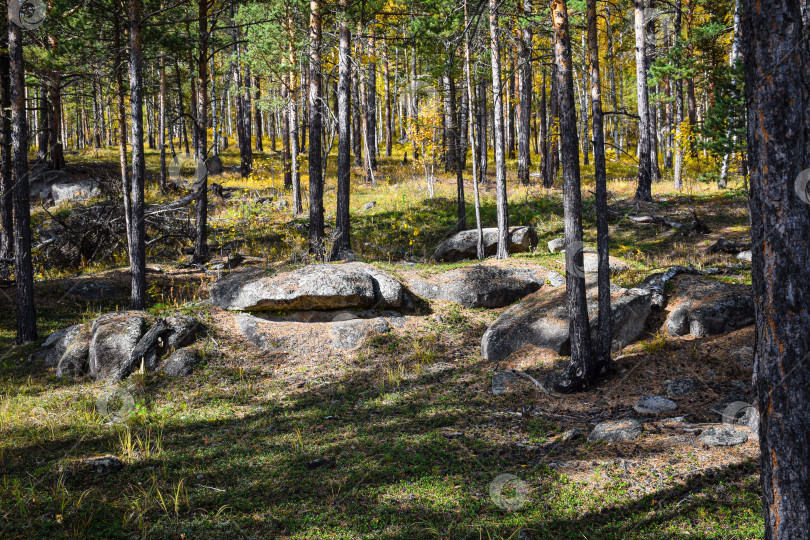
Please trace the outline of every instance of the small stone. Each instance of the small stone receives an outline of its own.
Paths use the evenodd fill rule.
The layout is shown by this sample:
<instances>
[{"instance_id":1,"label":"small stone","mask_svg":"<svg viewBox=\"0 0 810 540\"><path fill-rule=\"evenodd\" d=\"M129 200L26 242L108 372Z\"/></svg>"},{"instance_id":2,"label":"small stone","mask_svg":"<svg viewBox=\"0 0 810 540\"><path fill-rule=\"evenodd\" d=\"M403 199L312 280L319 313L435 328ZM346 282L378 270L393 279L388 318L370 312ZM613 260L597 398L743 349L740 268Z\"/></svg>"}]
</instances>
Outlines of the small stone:
<instances>
[{"instance_id":1,"label":"small stone","mask_svg":"<svg viewBox=\"0 0 810 540\"><path fill-rule=\"evenodd\" d=\"M732 427L727 427L723 426L710 428L704 431L699 437L699 441L706 446L711 447L726 447L737 446L745 443L748 439L748 434L742 431Z\"/></svg>"},{"instance_id":2,"label":"small stone","mask_svg":"<svg viewBox=\"0 0 810 540\"><path fill-rule=\"evenodd\" d=\"M84 466L92 470L99 475L104 475L121 470L123 468L123 464L119 458L111 455L107 455L99 457L89 458L83 461Z\"/></svg>"},{"instance_id":3,"label":"small stone","mask_svg":"<svg viewBox=\"0 0 810 540\"><path fill-rule=\"evenodd\" d=\"M588 437L588 442L607 442L612 443L634 440L643 433L643 426L638 420L632 419L616 421L606 421L596 425L594 429Z\"/></svg>"},{"instance_id":4,"label":"small stone","mask_svg":"<svg viewBox=\"0 0 810 540\"><path fill-rule=\"evenodd\" d=\"M547 243L548 249L550 253L558 253L564 250L565 244L565 238L557 238L551 240Z\"/></svg>"},{"instance_id":5,"label":"small stone","mask_svg":"<svg viewBox=\"0 0 810 540\"><path fill-rule=\"evenodd\" d=\"M674 401L658 396L644 396L639 399L633 407L636 412L646 415L653 415L665 412L669 412L677 409L677 405Z\"/></svg>"},{"instance_id":6,"label":"small stone","mask_svg":"<svg viewBox=\"0 0 810 540\"><path fill-rule=\"evenodd\" d=\"M492 392L494 396L502 395L508 392L510 384L514 383L518 377L513 373L509 371L499 371L494 374L492 380Z\"/></svg>"},{"instance_id":7,"label":"small stone","mask_svg":"<svg viewBox=\"0 0 810 540\"><path fill-rule=\"evenodd\" d=\"M329 466L333 466L336 462L332 459L328 458L320 458L318 459L312 460L306 463L306 469L312 470L323 467Z\"/></svg>"},{"instance_id":8,"label":"small stone","mask_svg":"<svg viewBox=\"0 0 810 540\"><path fill-rule=\"evenodd\" d=\"M699 380L692 378L680 378L669 382L667 385L667 396L672 397L682 397L691 394L700 389L701 385Z\"/></svg>"},{"instance_id":9,"label":"small stone","mask_svg":"<svg viewBox=\"0 0 810 540\"><path fill-rule=\"evenodd\" d=\"M751 250L746 250L736 254L735 259L750 263L752 260L752 254Z\"/></svg>"},{"instance_id":10,"label":"small stone","mask_svg":"<svg viewBox=\"0 0 810 540\"><path fill-rule=\"evenodd\" d=\"M553 271L551 271L547 274L546 279L551 286L557 288L555 287L560 287L566 285L565 277L558 273Z\"/></svg>"},{"instance_id":11,"label":"small stone","mask_svg":"<svg viewBox=\"0 0 810 540\"><path fill-rule=\"evenodd\" d=\"M368 211L372 209L376 206L376 201L371 201L367 203L362 207L362 211Z\"/></svg>"}]
</instances>

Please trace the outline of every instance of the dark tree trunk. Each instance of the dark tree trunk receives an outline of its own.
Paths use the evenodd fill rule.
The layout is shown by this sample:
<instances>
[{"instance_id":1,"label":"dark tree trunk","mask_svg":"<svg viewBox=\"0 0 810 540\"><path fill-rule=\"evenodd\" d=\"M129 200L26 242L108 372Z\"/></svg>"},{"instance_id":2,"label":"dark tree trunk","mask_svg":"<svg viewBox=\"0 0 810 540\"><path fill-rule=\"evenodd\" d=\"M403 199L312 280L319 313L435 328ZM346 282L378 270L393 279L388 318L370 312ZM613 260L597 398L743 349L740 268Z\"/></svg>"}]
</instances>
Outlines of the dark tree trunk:
<instances>
[{"instance_id":1,"label":"dark tree trunk","mask_svg":"<svg viewBox=\"0 0 810 540\"><path fill-rule=\"evenodd\" d=\"M360 97L359 71L356 67L352 67L352 71L354 75L351 79L353 99L351 99L352 105L352 127L351 131L352 141L352 149L354 156L354 166L363 166L362 153L362 100Z\"/></svg>"},{"instance_id":2,"label":"dark tree trunk","mask_svg":"<svg viewBox=\"0 0 810 540\"><path fill-rule=\"evenodd\" d=\"M589 383L595 375L591 347L590 331L586 300L583 257L579 153L571 48L566 0L552 0L551 11L553 20L555 60L560 117L560 138L562 154L564 221L566 252L566 287L571 355L569 364L562 373L553 375L551 385L558 391L569 392L581 389Z\"/></svg>"},{"instance_id":3,"label":"dark tree trunk","mask_svg":"<svg viewBox=\"0 0 810 540\"><path fill-rule=\"evenodd\" d=\"M178 87L178 104L180 120L180 127L186 155L190 155L190 150L187 130L186 121L186 115L183 98L183 92L179 64L175 57L175 70L176 80Z\"/></svg>"},{"instance_id":4,"label":"dark tree trunk","mask_svg":"<svg viewBox=\"0 0 810 540\"><path fill-rule=\"evenodd\" d=\"M642 201L651 201L652 168L651 153L649 98L647 83L645 29L645 0L635 0L635 46L637 91L639 122L638 134L639 144L639 158L638 185L635 198Z\"/></svg>"},{"instance_id":5,"label":"dark tree trunk","mask_svg":"<svg viewBox=\"0 0 810 540\"><path fill-rule=\"evenodd\" d=\"M482 78L477 86L477 102L476 106L477 110L476 118L477 124L477 138L478 136L477 148L479 164L479 176L478 180L479 184L483 181L486 175L488 166L488 147L487 124L487 109L486 90L487 86Z\"/></svg>"},{"instance_id":6,"label":"dark tree trunk","mask_svg":"<svg viewBox=\"0 0 810 540\"><path fill-rule=\"evenodd\" d=\"M368 67L368 80L367 89L368 95L366 104L368 117L367 128L367 140L370 166L373 172L377 170L377 160L378 148L376 132L377 116L376 66L376 62L369 62ZM373 55L373 38L369 53Z\"/></svg>"},{"instance_id":7,"label":"dark tree trunk","mask_svg":"<svg viewBox=\"0 0 810 540\"><path fill-rule=\"evenodd\" d=\"M282 129L283 174L283 178L285 190L292 189L291 151L290 124L290 107L287 103L290 99L290 95L286 83L282 81L281 88L281 95L283 104L281 121Z\"/></svg>"},{"instance_id":8,"label":"dark tree trunk","mask_svg":"<svg viewBox=\"0 0 810 540\"><path fill-rule=\"evenodd\" d=\"M207 28L208 16L207 12L209 0L198 0L198 9L199 47L196 114L196 130L197 134L195 187L197 191L195 232L195 248L192 261L200 265L208 260L209 254L207 239L207 222L208 200L207 168L205 164L207 153L207 121L208 57L208 32Z\"/></svg>"},{"instance_id":9,"label":"dark tree trunk","mask_svg":"<svg viewBox=\"0 0 810 540\"><path fill-rule=\"evenodd\" d=\"M34 301L33 270L31 251L31 238L28 169L28 130L25 105L25 77L23 61L23 45L22 28L13 23L10 9L8 15L8 44L12 125L12 153L14 186L13 193L15 276L17 288L17 343L21 344L30 342L37 339L36 317Z\"/></svg>"},{"instance_id":10,"label":"dark tree trunk","mask_svg":"<svg viewBox=\"0 0 810 540\"><path fill-rule=\"evenodd\" d=\"M649 88L648 91L648 104L649 108L648 119L648 126L650 142L650 153L652 180L656 181L660 180L661 176L658 159L659 146L658 135L658 122L657 113L659 106L649 102ZM646 71L649 72L652 64L656 56L656 22L654 18L650 16L646 29L647 34L645 38L646 40L645 53ZM653 11L655 0L649 0L648 5L648 15ZM657 85L654 90L657 92Z\"/></svg>"},{"instance_id":11,"label":"dark tree trunk","mask_svg":"<svg viewBox=\"0 0 810 540\"><path fill-rule=\"evenodd\" d=\"M119 163L121 174L121 185L127 241L127 250L131 261L132 249L131 195L131 185L128 165L127 150L127 139L126 90L124 84L124 58L125 48L120 39L124 33L121 28L120 14L115 8L113 21L116 57L115 62L115 73L117 100L118 136Z\"/></svg>"},{"instance_id":12,"label":"dark tree trunk","mask_svg":"<svg viewBox=\"0 0 810 540\"><path fill-rule=\"evenodd\" d=\"M351 71L350 56L351 36L346 19L346 0L342 0L341 7L343 11L339 27L339 65L337 98L338 106L337 120L338 124L337 190L336 227L336 236L330 256L331 259L341 258L343 253L351 250L350 231L350 168L351 136L350 132L351 94Z\"/></svg>"},{"instance_id":13,"label":"dark tree trunk","mask_svg":"<svg viewBox=\"0 0 810 540\"><path fill-rule=\"evenodd\" d=\"M37 163L44 163L48 162L49 124L50 111L47 96L47 86L44 82L39 86L38 114L39 122L38 120L37 147Z\"/></svg>"},{"instance_id":14,"label":"dark tree trunk","mask_svg":"<svg viewBox=\"0 0 810 540\"><path fill-rule=\"evenodd\" d=\"M13 211L14 191L12 156L12 133L10 63L8 48L9 31L7 13L0 28L0 259L11 259L14 255Z\"/></svg>"},{"instance_id":15,"label":"dark tree trunk","mask_svg":"<svg viewBox=\"0 0 810 540\"><path fill-rule=\"evenodd\" d=\"M246 104L244 98L244 94L241 63L241 48L239 44L239 34L238 29L234 26L233 33L235 59L235 63L233 72L235 89L234 93L236 104L236 120L237 140L240 152L240 172L243 177L248 177L252 168L252 150L250 144L250 139L246 122ZM233 19L233 8L231 8L231 19Z\"/></svg>"},{"instance_id":16,"label":"dark tree trunk","mask_svg":"<svg viewBox=\"0 0 810 540\"><path fill-rule=\"evenodd\" d=\"M451 51L449 62L443 74L445 122L444 126L447 134L447 161L451 171L456 172L457 188L457 227L458 231L467 230L463 174L459 152L460 144L456 110L456 94L455 81L452 75L453 63L452 53Z\"/></svg>"},{"instance_id":17,"label":"dark tree trunk","mask_svg":"<svg viewBox=\"0 0 810 540\"><path fill-rule=\"evenodd\" d=\"M684 120L683 107L684 109L683 96L683 79L676 75L675 81L674 112L675 131L674 144L674 187L679 191L683 189L682 171L683 167L683 149L681 146L681 127ZM681 25L681 0L677 0L675 7L674 24L675 44L677 47L680 43Z\"/></svg>"},{"instance_id":18,"label":"dark tree trunk","mask_svg":"<svg viewBox=\"0 0 810 540\"><path fill-rule=\"evenodd\" d=\"M293 205L293 214L296 216L302 212L301 190L300 183L300 173L298 163L299 150L298 127L298 117L297 112L298 96L301 90L296 88L296 75L293 71L288 74L289 87L288 115L291 166ZM294 66L296 61L295 36L295 25L292 12L288 12L287 21L288 43L288 56L290 64Z\"/></svg>"},{"instance_id":19,"label":"dark tree trunk","mask_svg":"<svg viewBox=\"0 0 810 540\"><path fill-rule=\"evenodd\" d=\"M65 164L63 149L63 142L61 134L62 120L61 114L62 110L61 95L61 72L57 69L52 69L49 75L48 84L48 98L50 102L50 110L51 116L48 123L50 129L49 134L50 164L53 169L60 170L64 168ZM54 36L49 36L49 47L53 54L57 55L58 41Z\"/></svg>"},{"instance_id":20,"label":"dark tree trunk","mask_svg":"<svg viewBox=\"0 0 810 540\"><path fill-rule=\"evenodd\" d=\"M751 188L752 280L754 289L756 326L754 376L758 404L761 483L763 492L765 539L807 538L810 524L810 432L807 428L810 417L810 286L810 193L808 189L810 160L810 42L807 38L810 25L806 9L799 1L745 0L743 4L742 25L748 129L748 154Z\"/></svg>"},{"instance_id":21,"label":"dark tree trunk","mask_svg":"<svg viewBox=\"0 0 810 540\"><path fill-rule=\"evenodd\" d=\"M505 143L507 151L507 155L508 159L515 159L515 108L514 104L515 98L515 68L513 56L510 49L508 56L508 73L506 89L506 95L505 106L506 110L505 119ZM511 28L511 20L509 25Z\"/></svg>"},{"instance_id":22,"label":"dark tree trunk","mask_svg":"<svg viewBox=\"0 0 810 540\"><path fill-rule=\"evenodd\" d=\"M541 169L542 183L545 188L551 188L553 184L553 177L550 173L549 161L550 153L550 148L549 125L547 113L546 71L543 68L540 103L540 149Z\"/></svg>"},{"instance_id":23,"label":"dark tree trunk","mask_svg":"<svg viewBox=\"0 0 810 540\"><path fill-rule=\"evenodd\" d=\"M321 0L310 0L310 28L309 35L310 55L309 78L309 211L309 251L319 259L324 258L324 219L323 192L324 186L322 160L322 110L321 63Z\"/></svg>"},{"instance_id":24,"label":"dark tree trunk","mask_svg":"<svg viewBox=\"0 0 810 540\"><path fill-rule=\"evenodd\" d=\"M258 151L263 151L263 143L262 139L263 135L262 124L262 113L260 107L261 92L260 81L256 76L253 79L254 92L252 104L253 106L253 116L255 124L255 149Z\"/></svg>"},{"instance_id":25,"label":"dark tree trunk","mask_svg":"<svg viewBox=\"0 0 810 540\"><path fill-rule=\"evenodd\" d=\"M489 0L489 18L491 53L491 61L494 115L494 140L496 175L496 194L498 238L497 258L501 259L508 258L509 253L508 209L507 200L505 156L503 97L501 79L501 64L499 46L498 7L500 3L496 0Z\"/></svg>"},{"instance_id":26,"label":"dark tree trunk","mask_svg":"<svg viewBox=\"0 0 810 540\"><path fill-rule=\"evenodd\" d=\"M130 92L132 143L131 217L131 227L132 237L130 257L131 281L131 307L138 310L146 308L146 282L144 200L145 178L145 163L143 133L143 91L140 5L139 0L129 0L130 57Z\"/></svg>"},{"instance_id":27,"label":"dark tree trunk","mask_svg":"<svg viewBox=\"0 0 810 540\"><path fill-rule=\"evenodd\" d=\"M386 42L383 54L384 97L385 107L385 127L386 149L386 156L391 158L392 152L392 125L393 121L392 116L391 95L390 84L390 68L388 58L388 46Z\"/></svg>"},{"instance_id":28,"label":"dark tree trunk","mask_svg":"<svg viewBox=\"0 0 810 540\"><path fill-rule=\"evenodd\" d=\"M518 180L525 185L529 185L529 169L531 165L530 148L530 130L532 83L532 30L528 20L522 30L522 38L520 42L520 67L519 88L520 92L519 115L520 121L518 135ZM532 5L531 0L523 0L523 12L526 17L531 17Z\"/></svg>"},{"instance_id":29,"label":"dark tree trunk","mask_svg":"<svg viewBox=\"0 0 810 540\"><path fill-rule=\"evenodd\" d=\"M608 238L606 171L605 148L599 58L599 42L598 38L596 0L587 0L587 27L591 101L594 153L595 195L596 203L598 266L598 307L599 319L595 352L595 369L600 372L609 365L611 349L611 310Z\"/></svg>"},{"instance_id":30,"label":"dark tree trunk","mask_svg":"<svg viewBox=\"0 0 810 540\"><path fill-rule=\"evenodd\" d=\"M160 59L159 76L159 121L159 142L160 162L159 185L160 189L165 192L167 185L168 176L166 156L166 138L167 96L167 89L165 67L165 56L162 55Z\"/></svg>"}]
</instances>

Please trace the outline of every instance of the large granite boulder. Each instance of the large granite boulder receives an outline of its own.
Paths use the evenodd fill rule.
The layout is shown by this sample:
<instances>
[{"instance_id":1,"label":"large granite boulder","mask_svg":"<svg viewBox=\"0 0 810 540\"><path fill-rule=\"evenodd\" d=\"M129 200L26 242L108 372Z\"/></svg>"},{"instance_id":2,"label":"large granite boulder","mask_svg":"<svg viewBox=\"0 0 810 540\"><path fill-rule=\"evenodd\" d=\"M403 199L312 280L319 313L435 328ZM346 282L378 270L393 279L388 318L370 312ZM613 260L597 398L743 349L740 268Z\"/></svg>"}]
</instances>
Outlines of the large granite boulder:
<instances>
[{"instance_id":1,"label":"large granite boulder","mask_svg":"<svg viewBox=\"0 0 810 540\"><path fill-rule=\"evenodd\" d=\"M136 346L145 333L148 321L146 315L140 312L115 312L102 315L92 323L91 328L92 337L89 350L88 363L88 372L95 380L117 381L122 380L134 370L132 354Z\"/></svg>"},{"instance_id":2,"label":"large granite boulder","mask_svg":"<svg viewBox=\"0 0 810 540\"><path fill-rule=\"evenodd\" d=\"M53 333L46 339L38 356L43 357L47 366L56 366L56 375L60 377L80 377L88 374L97 380L120 381L142 365L146 371L154 371L160 367L160 360L180 348L193 342L201 327L199 321L192 316L177 314L155 320L141 311L105 313L92 322L74 325ZM182 367L175 371L184 371Z\"/></svg>"},{"instance_id":3,"label":"large granite boulder","mask_svg":"<svg viewBox=\"0 0 810 540\"><path fill-rule=\"evenodd\" d=\"M684 276L677 279L675 287L668 301L669 314L664 325L667 334L675 336L690 334L696 337L702 337L730 332L754 323L754 306L751 286L730 284L709 280L694 276Z\"/></svg>"},{"instance_id":4,"label":"large granite boulder","mask_svg":"<svg viewBox=\"0 0 810 540\"><path fill-rule=\"evenodd\" d=\"M495 362L502 360L528 344L550 350L559 355L567 355L570 351L569 326L566 291L561 287L543 289L526 297L523 301L509 308L488 328L482 339L482 354L485 359ZM611 298L612 336L612 351L620 350L637 338L642 332L651 307L649 290L613 287ZM589 274L586 280L586 294L592 335L595 339L598 323L598 292L596 284L596 275Z\"/></svg>"},{"instance_id":5,"label":"large granite boulder","mask_svg":"<svg viewBox=\"0 0 810 540\"><path fill-rule=\"evenodd\" d=\"M505 267L481 264L448 271L426 280L416 279L409 281L408 286L413 293L425 298L453 301L467 307L477 307L496 308L506 306L540 289L545 282L548 272L545 268L537 267L533 268Z\"/></svg>"},{"instance_id":6,"label":"large granite boulder","mask_svg":"<svg viewBox=\"0 0 810 540\"><path fill-rule=\"evenodd\" d=\"M354 262L338 264L316 264L269 276L257 274L255 269L233 274L215 283L211 288L212 303L224 309L235 311L273 311L324 310L350 308L402 308L404 291L401 284L390 275L367 264Z\"/></svg>"},{"instance_id":7,"label":"large granite boulder","mask_svg":"<svg viewBox=\"0 0 810 540\"><path fill-rule=\"evenodd\" d=\"M476 229L458 232L440 244L436 249L434 256L435 261L452 262L477 258L477 245L478 233ZM509 228L509 249L510 253L528 252L536 246L538 241L537 235L533 227L527 226ZM484 251L486 256L496 255L498 240L498 228L483 228Z\"/></svg>"}]
</instances>

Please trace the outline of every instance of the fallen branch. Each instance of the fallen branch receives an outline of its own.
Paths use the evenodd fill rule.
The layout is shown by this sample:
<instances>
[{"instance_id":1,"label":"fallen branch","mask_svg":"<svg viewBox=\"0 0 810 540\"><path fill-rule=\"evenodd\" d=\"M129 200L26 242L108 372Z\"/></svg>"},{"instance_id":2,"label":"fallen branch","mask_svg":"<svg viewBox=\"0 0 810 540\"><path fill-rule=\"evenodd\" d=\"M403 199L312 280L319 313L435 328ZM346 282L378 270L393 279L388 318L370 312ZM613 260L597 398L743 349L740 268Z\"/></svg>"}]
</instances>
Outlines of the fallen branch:
<instances>
[{"instance_id":1,"label":"fallen branch","mask_svg":"<svg viewBox=\"0 0 810 540\"><path fill-rule=\"evenodd\" d=\"M510 370L516 375L526 379L533 383L537 388L547 395L557 397L561 397L556 394L552 394L545 386L530 375L526 373L514 369Z\"/></svg>"}]
</instances>

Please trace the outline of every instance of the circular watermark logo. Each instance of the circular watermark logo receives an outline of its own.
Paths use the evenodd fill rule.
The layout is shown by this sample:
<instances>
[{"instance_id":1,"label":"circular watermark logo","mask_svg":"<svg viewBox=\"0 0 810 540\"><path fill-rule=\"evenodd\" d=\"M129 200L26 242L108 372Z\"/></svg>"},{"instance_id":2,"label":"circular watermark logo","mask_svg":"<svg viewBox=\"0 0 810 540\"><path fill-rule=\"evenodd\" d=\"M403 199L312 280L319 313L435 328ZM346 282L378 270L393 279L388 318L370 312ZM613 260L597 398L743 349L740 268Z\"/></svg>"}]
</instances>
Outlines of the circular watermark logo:
<instances>
[{"instance_id":1,"label":"circular watermark logo","mask_svg":"<svg viewBox=\"0 0 810 540\"><path fill-rule=\"evenodd\" d=\"M577 277L585 277L584 260L584 243L577 241L566 245L565 250L565 256L566 272Z\"/></svg>"},{"instance_id":2,"label":"circular watermark logo","mask_svg":"<svg viewBox=\"0 0 810 540\"><path fill-rule=\"evenodd\" d=\"M104 421L108 423L120 423L126 421L133 412L135 405L134 399L131 393L124 389L116 386L109 386L100 391L96 398L96 407L97 411Z\"/></svg>"},{"instance_id":3,"label":"circular watermark logo","mask_svg":"<svg viewBox=\"0 0 810 540\"><path fill-rule=\"evenodd\" d=\"M750 404L742 401L738 401L730 404L723 410L722 417L722 423L727 425L747 427L754 433L758 433L759 423L759 414L756 408Z\"/></svg>"},{"instance_id":4,"label":"circular watermark logo","mask_svg":"<svg viewBox=\"0 0 810 540\"><path fill-rule=\"evenodd\" d=\"M10 0L9 8L12 20L19 27L29 30L35 30L41 26L44 22L46 17L46 6L43 0Z\"/></svg>"},{"instance_id":5,"label":"circular watermark logo","mask_svg":"<svg viewBox=\"0 0 810 540\"><path fill-rule=\"evenodd\" d=\"M796 178L794 184L795 191L800 199L805 203L810 204L810 169L804 169Z\"/></svg>"},{"instance_id":6,"label":"circular watermark logo","mask_svg":"<svg viewBox=\"0 0 810 540\"><path fill-rule=\"evenodd\" d=\"M208 171L205 161L199 160L195 156L189 153L185 153L181 155L175 155L168 168L169 179L180 187L190 190L196 189L198 183L207 177Z\"/></svg>"},{"instance_id":7,"label":"circular watermark logo","mask_svg":"<svg viewBox=\"0 0 810 540\"><path fill-rule=\"evenodd\" d=\"M510 474L500 474L490 483L489 492L494 504L500 508L509 511L516 511L523 507L528 501L528 485L523 481L514 475Z\"/></svg>"}]
</instances>

